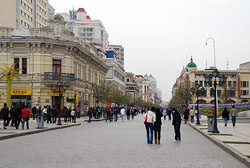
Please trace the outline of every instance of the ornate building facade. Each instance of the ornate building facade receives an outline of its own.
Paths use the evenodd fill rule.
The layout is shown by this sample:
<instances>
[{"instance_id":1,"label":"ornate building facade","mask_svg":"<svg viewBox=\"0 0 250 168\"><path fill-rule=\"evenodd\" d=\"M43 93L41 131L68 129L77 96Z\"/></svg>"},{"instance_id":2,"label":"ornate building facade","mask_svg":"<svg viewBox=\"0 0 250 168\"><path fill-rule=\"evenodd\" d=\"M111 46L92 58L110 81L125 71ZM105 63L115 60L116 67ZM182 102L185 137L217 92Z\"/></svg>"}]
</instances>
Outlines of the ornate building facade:
<instances>
[{"instance_id":1,"label":"ornate building facade","mask_svg":"<svg viewBox=\"0 0 250 168\"><path fill-rule=\"evenodd\" d=\"M217 89L218 101L218 103L223 103L228 104L235 103L250 102L250 93L249 95L250 89L249 85L250 79L250 62L241 64L239 69L235 70L219 70L220 73L225 75L227 77L226 86L227 87L223 87L219 86ZM199 87L204 87L205 91L205 93L201 96L200 97L198 101L203 104L213 104L214 102L214 91L212 86L208 86L205 82L205 76L211 74L214 69L214 68L207 69L203 70L199 70L197 69L197 65L194 63L192 58L191 57L190 63L185 67L183 69L180 76L179 77L176 81L172 89L172 96L175 96L176 91L180 85L182 83L186 80L188 80L190 84L197 85L201 86ZM196 103L196 98L194 95L192 103Z\"/></svg>"},{"instance_id":2,"label":"ornate building facade","mask_svg":"<svg viewBox=\"0 0 250 168\"><path fill-rule=\"evenodd\" d=\"M21 81L19 82L14 80L12 84L12 92L11 94L12 102L22 106L26 105L30 107L34 105L43 106L47 105L54 106L61 109L65 106L74 108L77 104L81 106L81 112L86 111L87 106L94 106L93 88L94 84L99 84L100 81L104 81L108 68L102 57L99 56L96 48L92 45L84 42L75 37L73 33L66 29L64 20L61 16L57 15L49 22L49 26L40 28L27 29L25 34L14 34L15 30L11 28L0 28L0 67L4 69L7 64L9 66L15 63L16 64L16 68L20 73ZM6 102L7 93L6 91L7 86L6 81L2 80L0 83L0 107Z\"/></svg>"}]
</instances>

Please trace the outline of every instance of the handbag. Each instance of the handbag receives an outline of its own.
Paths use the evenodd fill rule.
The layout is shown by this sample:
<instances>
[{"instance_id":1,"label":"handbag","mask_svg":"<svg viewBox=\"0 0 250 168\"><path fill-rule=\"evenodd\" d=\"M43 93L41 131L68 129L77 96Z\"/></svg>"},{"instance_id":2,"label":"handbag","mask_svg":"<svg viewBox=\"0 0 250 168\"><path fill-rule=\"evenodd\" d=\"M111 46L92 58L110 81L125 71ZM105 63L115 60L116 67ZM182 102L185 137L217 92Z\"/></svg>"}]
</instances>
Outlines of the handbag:
<instances>
[{"instance_id":1,"label":"handbag","mask_svg":"<svg viewBox=\"0 0 250 168\"><path fill-rule=\"evenodd\" d=\"M147 117L148 113L147 112L144 123L145 125L147 122Z\"/></svg>"}]
</instances>

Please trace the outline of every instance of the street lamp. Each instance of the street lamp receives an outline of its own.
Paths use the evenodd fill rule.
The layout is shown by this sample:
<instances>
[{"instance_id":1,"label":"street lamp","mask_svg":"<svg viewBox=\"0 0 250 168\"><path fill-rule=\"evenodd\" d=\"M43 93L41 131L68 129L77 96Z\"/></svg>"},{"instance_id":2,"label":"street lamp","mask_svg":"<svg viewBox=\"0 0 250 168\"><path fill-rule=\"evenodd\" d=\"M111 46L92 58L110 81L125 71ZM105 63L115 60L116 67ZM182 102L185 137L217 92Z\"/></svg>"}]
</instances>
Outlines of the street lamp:
<instances>
[{"instance_id":1,"label":"street lamp","mask_svg":"<svg viewBox=\"0 0 250 168\"><path fill-rule=\"evenodd\" d=\"M213 131L211 132L215 133L219 133L217 126L217 110L218 112L217 103L217 86L218 84L223 87L226 84L227 78L224 74L221 75L219 71L217 70L219 69L215 69L212 73L213 74L206 75L205 78L205 82L209 84L209 86L212 86L213 83L214 87L214 94L215 92L214 97L215 97L214 104L214 122ZM218 77L219 79L219 83L217 83Z\"/></svg>"},{"instance_id":2,"label":"street lamp","mask_svg":"<svg viewBox=\"0 0 250 168\"><path fill-rule=\"evenodd\" d=\"M215 49L215 39L213 38L208 38L205 43L205 45L208 45L208 41L211 40L213 41L214 51L214 65L216 68L216 62Z\"/></svg>"},{"instance_id":3,"label":"street lamp","mask_svg":"<svg viewBox=\"0 0 250 168\"><path fill-rule=\"evenodd\" d=\"M195 88L193 87L192 86L191 90L194 96L196 90L197 102L196 100L197 106L197 117L196 115L197 119L196 125L200 125L199 114L199 96L202 96L204 94L205 90L205 88L197 84L196 86L195 84Z\"/></svg>"}]
</instances>

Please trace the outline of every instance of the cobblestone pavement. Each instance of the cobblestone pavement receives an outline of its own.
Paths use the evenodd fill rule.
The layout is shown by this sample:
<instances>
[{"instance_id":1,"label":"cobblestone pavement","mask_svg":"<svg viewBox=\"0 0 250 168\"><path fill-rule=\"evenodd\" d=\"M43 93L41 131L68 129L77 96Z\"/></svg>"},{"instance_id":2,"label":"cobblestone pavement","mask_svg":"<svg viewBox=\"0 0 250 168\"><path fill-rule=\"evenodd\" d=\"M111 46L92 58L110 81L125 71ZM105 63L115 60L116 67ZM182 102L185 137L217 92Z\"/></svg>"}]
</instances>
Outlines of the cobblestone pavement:
<instances>
[{"instance_id":1,"label":"cobblestone pavement","mask_svg":"<svg viewBox=\"0 0 250 168\"><path fill-rule=\"evenodd\" d=\"M174 135L170 120L163 121L162 132L162 138L161 145L151 145L146 143L145 129L143 123L143 117L140 115L133 121L127 121L123 122L119 121L117 123L95 122L89 124L85 122L81 126L77 127L31 135L0 141L0 167L3 168L55 168L59 167L68 168L120 168L140 168L153 167L158 168L162 167L167 168L224 168L228 167L233 168L245 168L247 167L218 147L187 125L181 125L182 142L173 142Z\"/></svg>"}]
</instances>

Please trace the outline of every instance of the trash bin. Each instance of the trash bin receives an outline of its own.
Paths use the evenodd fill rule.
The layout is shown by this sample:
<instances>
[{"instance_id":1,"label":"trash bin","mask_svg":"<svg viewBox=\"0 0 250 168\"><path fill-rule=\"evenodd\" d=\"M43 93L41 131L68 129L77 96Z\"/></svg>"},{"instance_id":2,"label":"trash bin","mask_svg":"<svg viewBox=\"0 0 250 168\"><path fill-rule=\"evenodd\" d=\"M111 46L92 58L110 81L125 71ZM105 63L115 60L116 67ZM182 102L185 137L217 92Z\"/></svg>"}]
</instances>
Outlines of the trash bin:
<instances>
[{"instance_id":1,"label":"trash bin","mask_svg":"<svg viewBox=\"0 0 250 168\"><path fill-rule=\"evenodd\" d=\"M207 122L208 128L208 132L212 132L213 130L214 121L214 117L212 116L207 116Z\"/></svg>"},{"instance_id":2,"label":"trash bin","mask_svg":"<svg viewBox=\"0 0 250 168\"><path fill-rule=\"evenodd\" d=\"M43 129L44 128L44 124L43 115L38 115L36 116L37 120L37 129Z\"/></svg>"}]
</instances>

